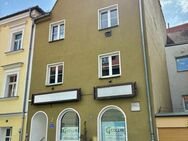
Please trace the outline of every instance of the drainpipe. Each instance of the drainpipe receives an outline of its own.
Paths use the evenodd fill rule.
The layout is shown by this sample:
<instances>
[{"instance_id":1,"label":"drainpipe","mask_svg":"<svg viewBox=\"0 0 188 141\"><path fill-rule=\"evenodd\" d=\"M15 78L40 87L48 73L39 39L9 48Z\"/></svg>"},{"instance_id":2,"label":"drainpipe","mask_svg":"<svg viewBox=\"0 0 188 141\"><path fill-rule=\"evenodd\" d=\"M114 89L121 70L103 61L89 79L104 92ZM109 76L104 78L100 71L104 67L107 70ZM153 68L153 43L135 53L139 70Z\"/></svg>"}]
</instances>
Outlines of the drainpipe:
<instances>
[{"instance_id":1,"label":"drainpipe","mask_svg":"<svg viewBox=\"0 0 188 141\"><path fill-rule=\"evenodd\" d=\"M32 51L33 41L34 29L35 25L34 27L34 21L32 15L31 16L32 9L30 9L29 13L29 17L30 17L32 21L31 32L30 38L29 49L27 68L26 75L25 87L24 98L23 107L22 116L22 120L21 135L22 133L20 141L23 141L24 137L24 128L25 118L25 114L27 113L26 109L27 103L29 101L27 101L29 90L28 92L30 78L31 68Z\"/></svg>"},{"instance_id":2,"label":"drainpipe","mask_svg":"<svg viewBox=\"0 0 188 141\"><path fill-rule=\"evenodd\" d=\"M148 111L149 121L150 131L151 141L155 141L154 124L153 125L152 107L151 96L150 87L149 76L148 69L149 67L147 58L147 54L146 54L147 52L146 47L147 49L146 39L145 30L145 26L144 11L143 0L139 0L139 6L140 22L141 36L142 48L144 63L144 68L145 78L146 88L146 92L148 107Z\"/></svg>"}]
</instances>

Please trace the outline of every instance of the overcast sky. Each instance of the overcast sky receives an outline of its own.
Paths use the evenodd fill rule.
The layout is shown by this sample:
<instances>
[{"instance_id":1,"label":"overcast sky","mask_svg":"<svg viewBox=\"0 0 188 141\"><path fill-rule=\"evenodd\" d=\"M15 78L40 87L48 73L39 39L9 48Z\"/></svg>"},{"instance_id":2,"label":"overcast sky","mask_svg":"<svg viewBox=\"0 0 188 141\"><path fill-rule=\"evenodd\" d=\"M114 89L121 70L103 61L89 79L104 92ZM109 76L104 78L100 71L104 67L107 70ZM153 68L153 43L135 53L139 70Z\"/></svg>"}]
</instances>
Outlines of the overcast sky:
<instances>
[{"instance_id":1,"label":"overcast sky","mask_svg":"<svg viewBox=\"0 0 188 141\"><path fill-rule=\"evenodd\" d=\"M188 0L160 0L165 18L166 19L166 23L170 23L170 27L184 23L188 22ZM0 17L8 15L16 12L33 6L38 5L43 9L46 11L50 11L56 1L57 0L0 0Z\"/></svg>"}]
</instances>

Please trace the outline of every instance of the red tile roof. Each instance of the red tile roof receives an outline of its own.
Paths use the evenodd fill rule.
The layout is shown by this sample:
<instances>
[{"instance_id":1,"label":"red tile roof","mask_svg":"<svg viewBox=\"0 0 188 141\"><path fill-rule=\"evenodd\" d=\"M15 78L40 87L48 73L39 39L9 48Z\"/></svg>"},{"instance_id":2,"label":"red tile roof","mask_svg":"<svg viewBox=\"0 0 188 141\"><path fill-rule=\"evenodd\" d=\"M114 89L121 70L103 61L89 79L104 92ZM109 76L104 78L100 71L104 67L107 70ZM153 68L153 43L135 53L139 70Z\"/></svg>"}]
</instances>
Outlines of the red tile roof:
<instances>
[{"instance_id":1,"label":"red tile roof","mask_svg":"<svg viewBox=\"0 0 188 141\"><path fill-rule=\"evenodd\" d=\"M187 23L185 24L184 24L173 27L167 29L167 33L171 33L184 30L188 29L188 23Z\"/></svg>"}]
</instances>

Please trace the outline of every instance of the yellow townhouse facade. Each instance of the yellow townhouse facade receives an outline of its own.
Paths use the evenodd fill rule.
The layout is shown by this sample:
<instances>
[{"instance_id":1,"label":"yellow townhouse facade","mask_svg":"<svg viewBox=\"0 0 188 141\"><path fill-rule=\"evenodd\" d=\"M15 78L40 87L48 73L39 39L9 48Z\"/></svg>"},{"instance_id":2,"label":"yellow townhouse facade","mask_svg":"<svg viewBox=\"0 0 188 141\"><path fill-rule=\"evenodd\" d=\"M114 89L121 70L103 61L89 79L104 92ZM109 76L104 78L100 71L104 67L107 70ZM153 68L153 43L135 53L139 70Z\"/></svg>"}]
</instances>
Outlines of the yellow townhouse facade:
<instances>
[{"instance_id":1,"label":"yellow townhouse facade","mask_svg":"<svg viewBox=\"0 0 188 141\"><path fill-rule=\"evenodd\" d=\"M29 81L31 69L32 51L32 44L33 40L32 40L34 33L34 29L33 19L45 12L37 6L35 6L4 17L0 17L0 141L20 141L24 140L25 134L26 125L27 117L27 95L29 87Z\"/></svg>"}]
</instances>

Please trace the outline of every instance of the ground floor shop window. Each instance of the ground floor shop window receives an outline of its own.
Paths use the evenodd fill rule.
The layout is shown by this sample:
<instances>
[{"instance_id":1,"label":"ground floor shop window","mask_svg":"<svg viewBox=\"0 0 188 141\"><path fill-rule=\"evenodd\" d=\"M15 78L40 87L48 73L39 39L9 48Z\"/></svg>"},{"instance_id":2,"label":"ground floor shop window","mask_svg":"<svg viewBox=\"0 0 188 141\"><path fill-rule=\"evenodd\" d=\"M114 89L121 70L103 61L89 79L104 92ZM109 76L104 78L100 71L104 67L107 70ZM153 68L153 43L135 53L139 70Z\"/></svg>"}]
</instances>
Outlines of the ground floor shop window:
<instances>
[{"instance_id":1,"label":"ground floor shop window","mask_svg":"<svg viewBox=\"0 0 188 141\"><path fill-rule=\"evenodd\" d=\"M98 117L98 133L99 141L127 141L127 132L126 117L123 111L119 108L115 106L107 106L101 111Z\"/></svg>"},{"instance_id":2,"label":"ground floor shop window","mask_svg":"<svg viewBox=\"0 0 188 141\"><path fill-rule=\"evenodd\" d=\"M60 114L57 121L57 141L79 141L80 139L80 118L77 112L73 109L67 109L60 113Z\"/></svg>"}]
</instances>

